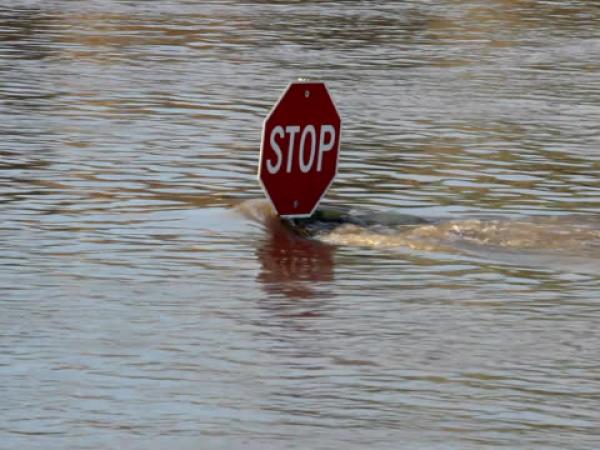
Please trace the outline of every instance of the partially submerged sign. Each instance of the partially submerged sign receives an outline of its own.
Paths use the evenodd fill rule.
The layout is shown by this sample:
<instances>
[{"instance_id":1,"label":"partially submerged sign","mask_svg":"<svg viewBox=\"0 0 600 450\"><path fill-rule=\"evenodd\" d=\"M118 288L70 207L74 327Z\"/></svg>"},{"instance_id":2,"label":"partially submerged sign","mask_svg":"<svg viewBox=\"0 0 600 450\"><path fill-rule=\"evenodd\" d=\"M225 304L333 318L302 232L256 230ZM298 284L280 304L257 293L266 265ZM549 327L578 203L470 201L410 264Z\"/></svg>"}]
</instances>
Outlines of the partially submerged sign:
<instances>
[{"instance_id":1,"label":"partially submerged sign","mask_svg":"<svg viewBox=\"0 0 600 450\"><path fill-rule=\"evenodd\" d=\"M324 83L320 82L295 82L290 84L264 121L258 175L259 180L267 196L280 216L289 218L300 217L309 217L314 211L335 177L337 170L340 142L341 120L331 97Z\"/></svg>"}]
</instances>

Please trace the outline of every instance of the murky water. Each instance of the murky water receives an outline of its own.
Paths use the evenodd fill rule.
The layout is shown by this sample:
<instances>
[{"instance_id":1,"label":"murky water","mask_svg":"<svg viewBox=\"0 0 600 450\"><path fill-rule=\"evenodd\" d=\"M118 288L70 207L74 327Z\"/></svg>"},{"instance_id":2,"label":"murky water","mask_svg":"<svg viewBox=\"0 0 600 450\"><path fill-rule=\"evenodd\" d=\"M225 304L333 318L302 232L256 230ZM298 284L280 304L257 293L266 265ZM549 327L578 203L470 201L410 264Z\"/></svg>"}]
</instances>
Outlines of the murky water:
<instances>
[{"instance_id":1,"label":"murky water","mask_svg":"<svg viewBox=\"0 0 600 450\"><path fill-rule=\"evenodd\" d=\"M0 448L536 448L597 448L600 442L600 270L600 5L589 1L500 0L371 2L99 1L14 0L0 5ZM326 198L329 204L354 206L358 211L420 215L432 223L407 227L345 225L304 239L270 217L255 177L262 120L287 83L299 76L327 81L344 121L340 175Z\"/></svg>"}]
</instances>

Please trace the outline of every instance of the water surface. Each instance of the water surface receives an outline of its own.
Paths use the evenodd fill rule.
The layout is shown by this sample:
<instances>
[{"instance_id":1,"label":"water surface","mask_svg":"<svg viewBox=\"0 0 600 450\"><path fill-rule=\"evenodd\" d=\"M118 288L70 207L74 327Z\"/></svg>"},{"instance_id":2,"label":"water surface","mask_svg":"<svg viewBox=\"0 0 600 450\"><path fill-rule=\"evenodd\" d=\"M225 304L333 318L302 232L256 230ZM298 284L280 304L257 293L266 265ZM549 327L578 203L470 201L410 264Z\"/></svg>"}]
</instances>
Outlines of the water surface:
<instances>
[{"instance_id":1,"label":"water surface","mask_svg":"<svg viewBox=\"0 0 600 450\"><path fill-rule=\"evenodd\" d=\"M285 1L50 1L14 0L0 6L0 426L1 448L427 448L595 448L600 439L599 297L600 137L600 6L588 1L478 0L301 2ZM344 227L307 239L293 234L267 213L256 177L261 122L288 82L299 77L326 80L344 122L340 174L327 196L326 204L425 217L433 224L408 229Z\"/></svg>"}]
</instances>

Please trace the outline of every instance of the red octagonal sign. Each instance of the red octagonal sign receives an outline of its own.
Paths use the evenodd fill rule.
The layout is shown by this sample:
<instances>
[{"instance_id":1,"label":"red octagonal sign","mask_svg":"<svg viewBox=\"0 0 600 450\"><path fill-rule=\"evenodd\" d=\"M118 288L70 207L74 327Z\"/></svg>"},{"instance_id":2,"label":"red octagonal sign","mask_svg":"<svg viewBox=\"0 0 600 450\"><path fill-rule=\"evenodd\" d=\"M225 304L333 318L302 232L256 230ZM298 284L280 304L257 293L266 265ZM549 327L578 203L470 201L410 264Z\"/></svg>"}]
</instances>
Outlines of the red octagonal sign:
<instances>
[{"instance_id":1,"label":"red octagonal sign","mask_svg":"<svg viewBox=\"0 0 600 450\"><path fill-rule=\"evenodd\" d=\"M280 216L290 218L311 216L335 177L337 170L340 143L341 119L324 83L316 82L296 82L290 84L264 121L262 137L258 177L265 192Z\"/></svg>"}]
</instances>

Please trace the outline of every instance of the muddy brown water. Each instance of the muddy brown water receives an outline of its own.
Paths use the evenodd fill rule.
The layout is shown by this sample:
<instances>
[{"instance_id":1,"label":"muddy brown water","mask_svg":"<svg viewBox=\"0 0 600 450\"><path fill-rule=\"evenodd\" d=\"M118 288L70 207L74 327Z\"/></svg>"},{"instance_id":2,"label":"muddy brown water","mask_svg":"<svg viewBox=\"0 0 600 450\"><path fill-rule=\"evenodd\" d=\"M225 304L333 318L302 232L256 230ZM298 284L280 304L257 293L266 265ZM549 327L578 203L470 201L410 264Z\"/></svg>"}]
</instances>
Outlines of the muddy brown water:
<instances>
[{"instance_id":1,"label":"muddy brown water","mask_svg":"<svg viewBox=\"0 0 600 450\"><path fill-rule=\"evenodd\" d=\"M481 0L416 2L102 1L14 0L0 5L0 448L340 448L598 448L600 441L600 132L600 6L590 1ZM295 235L271 216L255 177L262 120L288 82L299 77L326 80L344 121L340 174L326 198L326 205L343 205L378 214L413 214L432 223L408 227L347 225L314 233L312 240Z\"/></svg>"}]
</instances>

